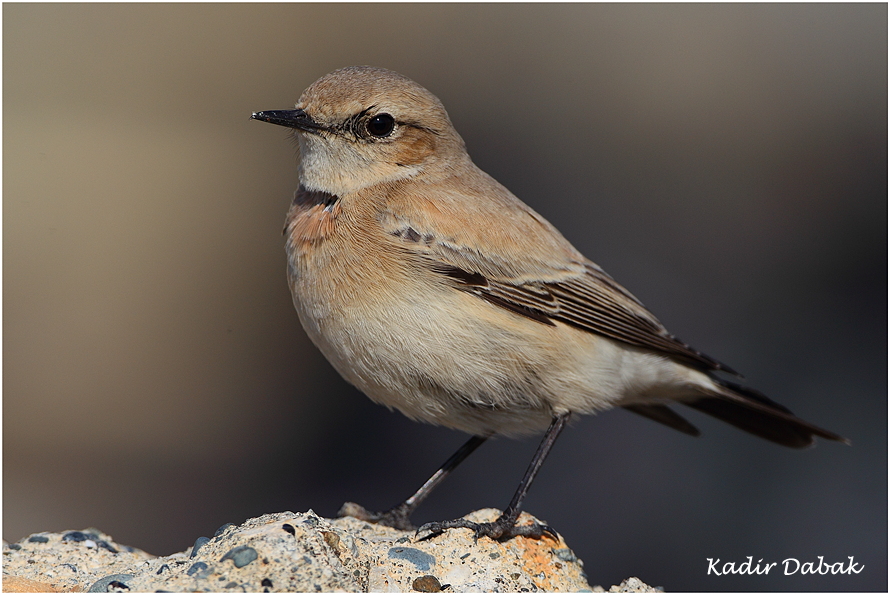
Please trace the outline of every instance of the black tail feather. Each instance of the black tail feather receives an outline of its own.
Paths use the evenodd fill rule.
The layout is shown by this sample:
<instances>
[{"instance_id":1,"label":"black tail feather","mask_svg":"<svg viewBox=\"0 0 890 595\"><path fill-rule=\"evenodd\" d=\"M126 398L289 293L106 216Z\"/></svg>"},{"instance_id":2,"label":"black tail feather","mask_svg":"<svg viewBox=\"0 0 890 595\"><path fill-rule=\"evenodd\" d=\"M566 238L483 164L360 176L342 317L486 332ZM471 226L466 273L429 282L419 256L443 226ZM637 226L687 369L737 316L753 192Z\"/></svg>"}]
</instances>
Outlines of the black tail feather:
<instances>
[{"instance_id":1,"label":"black tail feather","mask_svg":"<svg viewBox=\"0 0 890 595\"><path fill-rule=\"evenodd\" d=\"M779 444L794 448L802 448L812 445L816 436L830 440L850 443L845 438L796 417L790 410L768 398L759 392L725 380L716 381L728 390L717 395L683 402L688 406L703 412L745 431Z\"/></svg>"},{"instance_id":2,"label":"black tail feather","mask_svg":"<svg viewBox=\"0 0 890 595\"><path fill-rule=\"evenodd\" d=\"M649 404L635 404L622 406L626 409L649 419L665 425L679 431L692 436L699 436L700 432L697 428L677 413L665 405Z\"/></svg>"}]
</instances>

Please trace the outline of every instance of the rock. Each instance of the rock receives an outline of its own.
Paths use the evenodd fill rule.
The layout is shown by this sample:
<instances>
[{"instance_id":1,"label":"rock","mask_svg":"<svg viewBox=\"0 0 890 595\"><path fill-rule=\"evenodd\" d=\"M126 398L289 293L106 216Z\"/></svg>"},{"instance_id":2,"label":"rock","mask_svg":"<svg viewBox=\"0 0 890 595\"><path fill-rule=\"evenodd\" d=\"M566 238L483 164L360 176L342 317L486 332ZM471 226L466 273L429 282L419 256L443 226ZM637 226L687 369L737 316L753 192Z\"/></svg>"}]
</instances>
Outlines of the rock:
<instances>
[{"instance_id":1,"label":"rock","mask_svg":"<svg viewBox=\"0 0 890 595\"><path fill-rule=\"evenodd\" d=\"M28 592L17 582L8 580L12 577L42 583L52 588L43 590L74 591L88 591L91 586L102 577L117 574L135 574L134 569L155 558L140 550L114 543L112 538L93 528L78 532L44 533L37 534L47 541L33 539L34 535L9 545L4 544L2 566L4 591ZM105 543L109 548L97 546L99 542Z\"/></svg>"},{"instance_id":2,"label":"rock","mask_svg":"<svg viewBox=\"0 0 890 595\"><path fill-rule=\"evenodd\" d=\"M484 537L475 542L471 530L451 530L430 539L416 540L414 533L371 524L353 518L325 519L312 513L276 513L251 519L239 526L224 526L215 536L195 547L165 557L154 557L142 551L115 543L111 537L93 529L76 532L40 533L3 548L3 590L10 592L58 591L127 592L184 591L313 592L345 591L354 592L532 592L541 591L604 592L588 585L582 563L562 540L516 538L500 543ZM609 589L613 592L641 592L656 591L635 577ZM487 508L466 516L476 522L493 521L500 512ZM533 522L533 517L523 513L519 523Z\"/></svg>"},{"instance_id":3,"label":"rock","mask_svg":"<svg viewBox=\"0 0 890 595\"><path fill-rule=\"evenodd\" d=\"M646 592L663 592L663 589L651 587L643 582L638 578L634 577L627 578L620 585L616 586L613 585L609 590L610 593L623 593Z\"/></svg>"}]
</instances>

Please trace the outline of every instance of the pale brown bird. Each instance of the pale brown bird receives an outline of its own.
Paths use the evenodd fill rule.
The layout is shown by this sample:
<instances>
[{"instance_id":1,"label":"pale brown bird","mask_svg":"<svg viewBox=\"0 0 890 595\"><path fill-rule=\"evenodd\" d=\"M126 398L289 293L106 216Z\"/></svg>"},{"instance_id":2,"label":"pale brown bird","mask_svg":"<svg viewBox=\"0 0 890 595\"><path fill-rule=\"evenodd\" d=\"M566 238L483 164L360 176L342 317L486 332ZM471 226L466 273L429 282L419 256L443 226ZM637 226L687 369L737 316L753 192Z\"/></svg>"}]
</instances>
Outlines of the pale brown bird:
<instances>
[{"instance_id":1,"label":"pale brown bird","mask_svg":"<svg viewBox=\"0 0 890 595\"><path fill-rule=\"evenodd\" d=\"M675 401L704 412L761 437L789 447L809 446L816 436L843 442L844 438L802 420L762 394L715 376L716 371L735 374L730 368L673 337L635 297L584 256L549 223L474 164L440 101L424 87L393 71L369 67L346 67L324 76L305 90L295 109L257 112L251 118L294 128L301 149L300 180L285 226L289 283L299 317L308 335L341 375L376 402L401 411L410 418L464 431L474 436L408 500L386 512L374 513L348 502L340 512L400 528L413 528L408 517L437 484L489 436L547 432L510 505L494 523L476 524L463 519L427 524L419 529L432 535L461 526L496 539L522 535L537 537L553 530L543 525L516 526L522 499L569 416L622 407L688 434L698 435L698 430L666 405Z\"/></svg>"}]
</instances>

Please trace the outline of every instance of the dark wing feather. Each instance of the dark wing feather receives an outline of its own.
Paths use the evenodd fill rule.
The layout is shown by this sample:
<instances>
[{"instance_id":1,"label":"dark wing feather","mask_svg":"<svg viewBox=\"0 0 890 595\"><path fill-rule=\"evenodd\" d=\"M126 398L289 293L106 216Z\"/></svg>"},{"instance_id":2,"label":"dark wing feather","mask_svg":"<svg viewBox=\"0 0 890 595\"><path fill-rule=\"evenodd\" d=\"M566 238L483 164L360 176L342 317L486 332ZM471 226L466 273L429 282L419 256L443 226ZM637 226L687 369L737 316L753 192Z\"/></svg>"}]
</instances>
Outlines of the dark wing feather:
<instances>
[{"instance_id":1,"label":"dark wing feather","mask_svg":"<svg viewBox=\"0 0 890 595\"><path fill-rule=\"evenodd\" d=\"M432 262L432 269L450 278L457 288L474 294L490 302L542 323L552 324L556 321L638 347L654 350L700 368L737 374L729 367L692 348L667 332L661 323L633 296L592 263L586 264L584 273L567 277L564 281L512 283L505 279L494 279L477 272L471 272L443 262Z\"/></svg>"}]
</instances>

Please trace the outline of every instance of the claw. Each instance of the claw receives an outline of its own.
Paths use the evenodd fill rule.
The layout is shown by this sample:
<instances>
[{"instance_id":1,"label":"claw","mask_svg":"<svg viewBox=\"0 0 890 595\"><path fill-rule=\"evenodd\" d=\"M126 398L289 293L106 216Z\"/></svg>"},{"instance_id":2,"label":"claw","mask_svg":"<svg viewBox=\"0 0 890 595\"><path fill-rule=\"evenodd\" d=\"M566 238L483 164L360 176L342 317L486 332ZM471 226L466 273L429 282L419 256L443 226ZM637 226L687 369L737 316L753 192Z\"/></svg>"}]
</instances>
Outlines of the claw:
<instances>
[{"instance_id":1,"label":"claw","mask_svg":"<svg viewBox=\"0 0 890 595\"><path fill-rule=\"evenodd\" d=\"M551 526L547 525L543 525L542 528L543 533L545 534L555 541L559 541L559 535Z\"/></svg>"}]
</instances>

